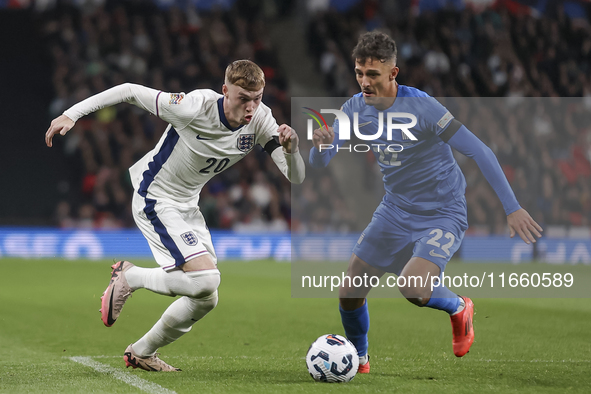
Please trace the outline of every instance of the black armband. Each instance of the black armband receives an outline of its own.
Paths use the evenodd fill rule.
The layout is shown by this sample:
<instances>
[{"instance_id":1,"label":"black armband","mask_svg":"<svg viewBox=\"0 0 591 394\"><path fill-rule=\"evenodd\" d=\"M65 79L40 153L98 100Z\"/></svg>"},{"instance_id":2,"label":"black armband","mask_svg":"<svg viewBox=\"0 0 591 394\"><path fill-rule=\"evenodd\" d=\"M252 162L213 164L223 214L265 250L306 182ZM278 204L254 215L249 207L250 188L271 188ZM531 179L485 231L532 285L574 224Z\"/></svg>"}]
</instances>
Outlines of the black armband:
<instances>
[{"instance_id":1,"label":"black armband","mask_svg":"<svg viewBox=\"0 0 591 394\"><path fill-rule=\"evenodd\" d=\"M279 144L279 140L278 136L273 136L271 140L265 144L264 149L269 155L271 155L273 151L282 146Z\"/></svg>"},{"instance_id":2,"label":"black armband","mask_svg":"<svg viewBox=\"0 0 591 394\"><path fill-rule=\"evenodd\" d=\"M463 124L454 118L451 122L450 124L444 132L439 135L440 139L447 143L459 129Z\"/></svg>"}]
</instances>

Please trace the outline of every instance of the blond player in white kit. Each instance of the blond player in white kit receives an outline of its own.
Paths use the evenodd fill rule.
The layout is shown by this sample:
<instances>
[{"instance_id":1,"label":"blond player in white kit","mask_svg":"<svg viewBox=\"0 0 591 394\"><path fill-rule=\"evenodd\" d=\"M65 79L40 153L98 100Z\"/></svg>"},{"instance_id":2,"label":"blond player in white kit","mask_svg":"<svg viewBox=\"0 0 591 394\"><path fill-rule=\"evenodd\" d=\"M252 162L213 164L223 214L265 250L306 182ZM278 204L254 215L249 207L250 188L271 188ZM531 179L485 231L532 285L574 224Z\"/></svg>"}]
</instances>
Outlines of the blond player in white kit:
<instances>
[{"instance_id":1,"label":"blond player in white kit","mask_svg":"<svg viewBox=\"0 0 591 394\"><path fill-rule=\"evenodd\" d=\"M200 190L209 179L236 163L258 144L265 148L283 174L293 183L302 183L305 176L304 163L298 151L298 136L288 125L278 125L269 108L261 103L265 82L263 71L253 61L239 60L227 66L222 94L206 89L193 91L189 93L166 93L135 84L122 84L91 97L75 105L53 120L46 134L46 143L50 148L55 134L65 135L81 117L102 108L124 102L133 104L170 123L156 147L129 169L134 190L132 206L134 219L147 240L160 268L140 268L125 260L114 264L110 283L103 295L101 313L104 324L110 327L115 323L125 302L134 290L143 288L168 296L183 296L173 302L160 319L142 338L127 347L124 353L125 365L150 371L180 371L157 358L156 350L176 340L191 330L192 325L203 317L217 305L220 276L210 234L198 206Z\"/></svg>"}]
</instances>

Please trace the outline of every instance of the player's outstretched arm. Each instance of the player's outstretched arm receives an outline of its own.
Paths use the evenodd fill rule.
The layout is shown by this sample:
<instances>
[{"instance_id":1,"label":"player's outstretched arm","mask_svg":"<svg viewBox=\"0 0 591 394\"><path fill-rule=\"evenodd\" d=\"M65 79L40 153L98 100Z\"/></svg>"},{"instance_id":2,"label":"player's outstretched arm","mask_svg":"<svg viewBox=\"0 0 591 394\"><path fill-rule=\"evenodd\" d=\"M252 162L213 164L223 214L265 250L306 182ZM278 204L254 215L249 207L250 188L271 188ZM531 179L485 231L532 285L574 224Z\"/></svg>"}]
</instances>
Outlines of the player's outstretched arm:
<instances>
[{"instance_id":1,"label":"player's outstretched arm","mask_svg":"<svg viewBox=\"0 0 591 394\"><path fill-rule=\"evenodd\" d=\"M543 230L539 224L533 219L525 209L521 208L507 216L508 224L510 231L510 237L513 238L516 233L520 236L523 241L527 244L531 242L535 243L536 241L534 235L540 238Z\"/></svg>"},{"instance_id":2,"label":"player's outstretched arm","mask_svg":"<svg viewBox=\"0 0 591 394\"><path fill-rule=\"evenodd\" d=\"M299 151L298 147L299 139L296 132L289 125L283 124L278 129L280 148L274 149L271 156L277 166L291 183L301 184L305 178L305 165Z\"/></svg>"},{"instance_id":3,"label":"player's outstretched arm","mask_svg":"<svg viewBox=\"0 0 591 394\"><path fill-rule=\"evenodd\" d=\"M46 135L46 143L51 147L53 137L59 132L62 135L72 128L75 122L82 117L103 108L124 102L132 104L151 113L176 126L176 124L185 125L188 121L185 119L191 115L188 112L188 108L184 108L187 100L184 100L183 104L168 105L159 110L158 99L162 102L167 94L151 88L140 85L128 83L124 83L92 96L76 104L64 112L64 114L53 121ZM184 94L175 94L174 97L178 96L175 103L182 101ZM68 118L72 123L67 122Z\"/></svg>"},{"instance_id":4,"label":"player's outstretched arm","mask_svg":"<svg viewBox=\"0 0 591 394\"><path fill-rule=\"evenodd\" d=\"M449 138L448 144L466 156L474 159L485 177L495 191L501 202L507 215L508 224L511 232L510 236L514 238L515 232L519 235L525 243L536 242L534 235L540 237L543 230L519 204L510 186L496 157L490 148L487 146L464 126L458 128L454 135Z\"/></svg>"},{"instance_id":5,"label":"player's outstretched arm","mask_svg":"<svg viewBox=\"0 0 591 394\"><path fill-rule=\"evenodd\" d=\"M74 121L65 115L60 115L52 121L46 133L45 138L46 145L49 147L52 147L52 142L54 135L59 134L63 136L71 129L72 129L75 123Z\"/></svg>"}]
</instances>

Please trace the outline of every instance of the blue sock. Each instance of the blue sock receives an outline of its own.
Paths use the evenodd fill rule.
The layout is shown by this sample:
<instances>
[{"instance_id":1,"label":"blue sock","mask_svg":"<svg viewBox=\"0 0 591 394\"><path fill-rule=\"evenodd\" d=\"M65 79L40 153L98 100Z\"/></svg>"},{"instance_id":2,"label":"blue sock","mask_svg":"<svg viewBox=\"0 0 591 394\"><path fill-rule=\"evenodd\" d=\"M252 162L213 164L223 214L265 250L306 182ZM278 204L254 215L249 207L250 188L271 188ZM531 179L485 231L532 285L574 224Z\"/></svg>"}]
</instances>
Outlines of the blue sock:
<instances>
[{"instance_id":1,"label":"blue sock","mask_svg":"<svg viewBox=\"0 0 591 394\"><path fill-rule=\"evenodd\" d=\"M425 306L431 308L445 311L451 314L455 312L460 305L460 297L451 291L441 283L439 286L434 286L433 291L431 297Z\"/></svg>"},{"instance_id":2,"label":"blue sock","mask_svg":"<svg viewBox=\"0 0 591 394\"><path fill-rule=\"evenodd\" d=\"M369 316L367 304L367 299L364 305L355 310L349 311L344 310L339 306L342 323L345 330L346 337L354 344L360 357L367 354L368 342L367 334L369 329Z\"/></svg>"}]
</instances>

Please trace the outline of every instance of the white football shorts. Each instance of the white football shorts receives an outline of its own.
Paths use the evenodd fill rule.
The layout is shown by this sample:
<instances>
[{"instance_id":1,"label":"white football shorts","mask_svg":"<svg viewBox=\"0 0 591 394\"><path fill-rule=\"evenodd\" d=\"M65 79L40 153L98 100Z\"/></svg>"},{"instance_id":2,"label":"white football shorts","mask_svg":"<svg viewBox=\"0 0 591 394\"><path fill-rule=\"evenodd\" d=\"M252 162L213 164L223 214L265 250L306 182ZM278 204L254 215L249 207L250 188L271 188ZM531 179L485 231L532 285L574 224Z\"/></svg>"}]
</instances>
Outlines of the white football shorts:
<instances>
[{"instance_id":1,"label":"white football shorts","mask_svg":"<svg viewBox=\"0 0 591 394\"><path fill-rule=\"evenodd\" d=\"M210 233L208 229L203 216L198 208L179 208L167 202L146 199L134 191L132 205L133 216L137 225L147 240L156 261L164 270L169 271L181 266L186 262L196 257L209 253L215 264L217 265L217 258L213 246Z\"/></svg>"}]
</instances>

